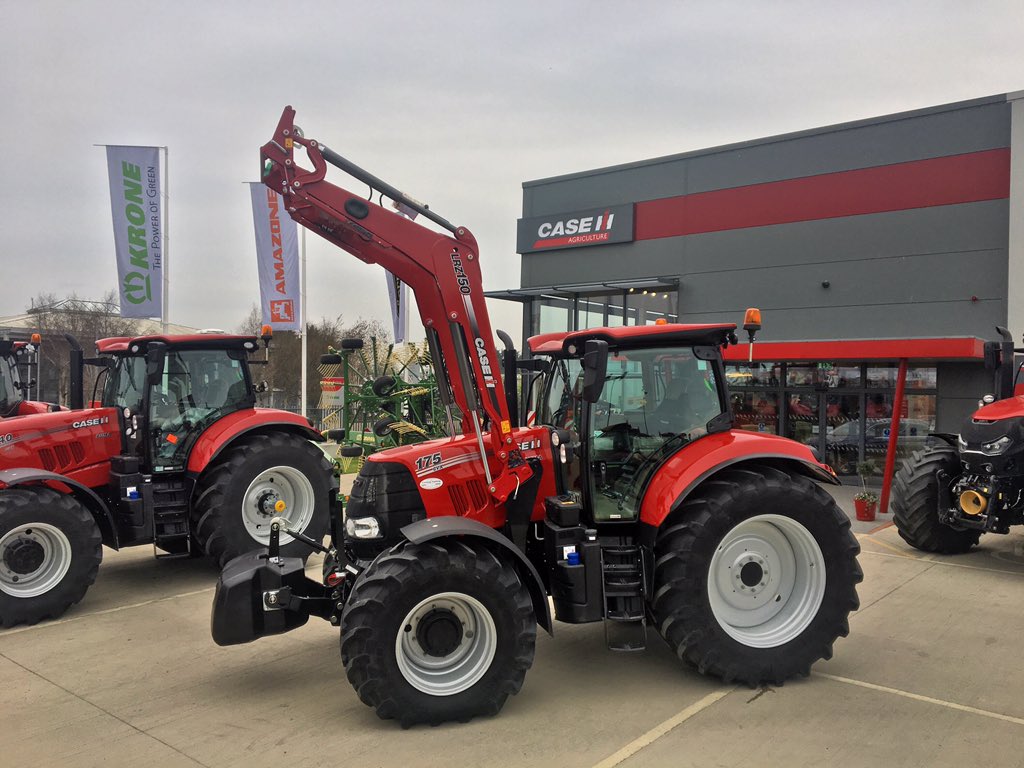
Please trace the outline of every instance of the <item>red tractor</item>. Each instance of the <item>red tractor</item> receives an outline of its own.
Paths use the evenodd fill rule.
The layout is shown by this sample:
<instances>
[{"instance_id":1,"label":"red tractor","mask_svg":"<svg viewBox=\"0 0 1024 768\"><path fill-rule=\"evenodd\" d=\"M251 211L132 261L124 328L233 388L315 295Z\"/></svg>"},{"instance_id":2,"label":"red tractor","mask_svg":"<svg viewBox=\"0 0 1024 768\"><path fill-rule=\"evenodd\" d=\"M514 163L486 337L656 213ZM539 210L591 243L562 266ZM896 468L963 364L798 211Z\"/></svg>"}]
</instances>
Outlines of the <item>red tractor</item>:
<instances>
[{"instance_id":1,"label":"red tractor","mask_svg":"<svg viewBox=\"0 0 1024 768\"><path fill-rule=\"evenodd\" d=\"M959 434L933 433L930 445L915 454L896 474L893 481L893 516L899 535L912 546L922 551L949 554L964 553L978 543L983 533L1009 533L1010 527L1024 524L1024 393L1016 389L1014 355L1024 349L1014 349L1009 330L997 326L1003 342L987 344L987 362L995 371L995 393L983 395L978 408L963 424Z\"/></svg>"},{"instance_id":2,"label":"red tractor","mask_svg":"<svg viewBox=\"0 0 1024 768\"><path fill-rule=\"evenodd\" d=\"M301 561L282 556L276 537L290 531L287 521L273 521L270 547L228 562L217 585L212 620L212 637L223 646L294 629L314 614L341 628L341 658L359 697L383 718L397 718L404 726L494 714L521 686L534 657L537 624L552 633L554 618L567 623L603 622L610 648L641 650L651 625L686 663L702 672L755 686L807 674L814 661L830 657L835 639L848 633L848 614L858 606L859 548L847 518L818 483L838 483L833 473L797 442L733 429L721 349L737 341L733 324L598 328L532 338L530 360L518 361L506 334L501 369L482 290L477 244L472 235L315 141L302 137L289 106L263 153L265 184L283 194L286 208L298 222L366 262L381 264L414 289L453 437L384 450L368 457L326 551L322 583L305 577ZM328 162L445 230L439 233L324 180ZM532 371L536 427L518 427L516 369ZM294 155L303 147L314 170L304 169Z\"/></svg>"},{"instance_id":3,"label":"red tractor","mask_svg":"<svg viewBox=\"0 0 1024 768\"><path fill-rule=\"evenodd\" d=\"M270 519L283 515L294 529L314 541L325 535L336 484L329 461L311 440L323 440L307 420L289 412L258 408L248 357L258 349L259 337L216 334L105 339L97 342L99 357L84 362L80 348L72 350L72 409L0 419L0 627L57 617L82 598L95 579L102 556L101 543L114 549L151 543L165 555L208 555L222 563L270 540ZM90 407L82 408L82 362L101 367ZM289 537L284 545L289 554L302 559L312 547Z\"/></svg>"}]
</instances>

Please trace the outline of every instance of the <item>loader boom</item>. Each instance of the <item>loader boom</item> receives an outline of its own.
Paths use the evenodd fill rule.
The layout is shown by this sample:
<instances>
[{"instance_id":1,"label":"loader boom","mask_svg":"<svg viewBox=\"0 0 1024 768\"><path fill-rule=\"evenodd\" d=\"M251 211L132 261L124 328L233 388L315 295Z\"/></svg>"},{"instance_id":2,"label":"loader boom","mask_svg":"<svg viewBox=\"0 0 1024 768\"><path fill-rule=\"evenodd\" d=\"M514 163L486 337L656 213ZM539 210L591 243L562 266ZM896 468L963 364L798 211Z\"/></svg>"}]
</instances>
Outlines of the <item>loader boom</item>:
<instances>
[{"instance_id":1,"label":"loader boom","mask_svg":"<svg viewBox=\"0 0 1024 768\"><path fill-rule=\"evenodd\" d=\"M440 394L454 426L453 404L458 407L462 433L476 436L489 490L496 503L502 503L532 474L512 438L512 427L499 367L499 359L483 294L477 242L468 229L453 224L315 140L307 139L294 124L294 109L286 106L272 140L261 148L264 184L282 195L287 212L300 224L367 263L382 265L413 290L439 376ZM371 187L368 199L324 180L328 163ZM439 233L372 201L375 191L381 204L385 196L413 210L451 233ZM295 160L296 147L304 148L313 170L302 169Z\"/></svg>"}]
</instances>

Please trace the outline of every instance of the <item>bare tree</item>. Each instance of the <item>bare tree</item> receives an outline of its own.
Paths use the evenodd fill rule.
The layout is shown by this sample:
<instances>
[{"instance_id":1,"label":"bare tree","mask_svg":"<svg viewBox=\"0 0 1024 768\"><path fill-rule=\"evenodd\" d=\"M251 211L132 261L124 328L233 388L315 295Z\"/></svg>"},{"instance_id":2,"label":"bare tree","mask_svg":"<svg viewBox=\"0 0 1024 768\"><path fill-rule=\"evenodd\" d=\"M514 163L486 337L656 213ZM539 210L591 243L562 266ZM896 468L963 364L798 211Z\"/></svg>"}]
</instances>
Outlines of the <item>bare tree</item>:
<instances>
[{"instance_id":1,"label":"bare tree","mask_svg":"<svg viewBox=\"0 0 1024 768\"><path fill-rule=\"evenodd\" d=\"M96 340L104 338L135 335L135 326L133 320L119 317L116 294L112 289L98 301L83 299L74 294L62 299L53 294L38 294L27 311L36 319L36 328L43 338L40 365L40 395L43 399L54 400L66 405L69 395L69 345L64 336L71 335L80 343L87 356L93 355ZM97 370L87 367L85 374L85 392L88 399L96 379Z\"/></svg>"},{"instance_id":2,"label":"bare tree","mask_svg":"<svg viewBox=\"0 0 1024 768\"><path fill-rule=\"evenodd\" d=\"M343 338L363 338L369 346L369 338L377 338L379 347L386 353L390 342L390 335L380 321L361 319L351 326L345 326L341 315L334 318L322 318L317 322L307 324L308 341L307 378L307 401L314 409L320 398L319 376L317 369L320 355L325 354L329 346L337 347ZM300 402L301 380L301 340L298 334L291 332L279 332L274 335L268 365L254 368L254 378L266 380L273 395L272 404L278 407L297 408ZM262 324L262 316L258 307L254 304L238 328L240 333L259 334Z\"/></svg>"}]
</instances>

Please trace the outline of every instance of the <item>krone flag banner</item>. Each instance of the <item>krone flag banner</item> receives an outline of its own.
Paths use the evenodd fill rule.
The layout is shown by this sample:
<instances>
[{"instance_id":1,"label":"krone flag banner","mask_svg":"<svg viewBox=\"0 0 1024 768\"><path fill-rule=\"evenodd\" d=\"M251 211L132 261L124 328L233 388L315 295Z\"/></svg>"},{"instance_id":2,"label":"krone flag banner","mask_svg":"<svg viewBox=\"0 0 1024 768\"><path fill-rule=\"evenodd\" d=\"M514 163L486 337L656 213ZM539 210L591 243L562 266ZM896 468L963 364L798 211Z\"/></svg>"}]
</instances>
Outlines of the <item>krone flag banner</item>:
<instances>
[{"instance_id":1,"label":"krone flag banner","mask_svg":"<svg viewBox=\"0 0 1024 768\"><path fill-rule=\"evenodd\" d=\"M121 316L131 318L162 318L163 302L163 242L164 238L159 151L158 147L120 146L108 145L106 149L112 209Z\"/></svg>"},{"instance_id":2,"label":"krone flag banner","mask_svg":"<svg viewBox=\"0 0 1024 768\"><path fill-rule=\"evenodd\" d=\"M261 301L262 321L276 330L300 331L300 285L297 225L285 210L281 196L273 190L258 182L250 182L250 188L252 201Z\"/></svg>"}]
</instances>

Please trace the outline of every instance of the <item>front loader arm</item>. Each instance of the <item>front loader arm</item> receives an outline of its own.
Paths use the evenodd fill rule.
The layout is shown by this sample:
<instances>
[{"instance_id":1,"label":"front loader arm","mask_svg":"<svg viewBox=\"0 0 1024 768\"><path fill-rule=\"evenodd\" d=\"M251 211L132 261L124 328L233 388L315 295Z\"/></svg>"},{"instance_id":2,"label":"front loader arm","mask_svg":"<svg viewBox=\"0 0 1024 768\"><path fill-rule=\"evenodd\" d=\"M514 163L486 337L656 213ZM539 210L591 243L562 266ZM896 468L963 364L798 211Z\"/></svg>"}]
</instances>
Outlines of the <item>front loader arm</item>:
<instances>
[{"instance_id":1,"label":"front loader arm","mask_svg":"<svg viewBox=\"0 0 1024 768\"><path fill-rule=\"evenodd\" d=\"M441 363L437 366L442 399L449 405L454 402L462 412L461 431L477 436L490 493L501 504L531 475L512 438L508 408L498 366L498 357L483 293L476 240L466 228L456 226L318 142L304 137L294 123L294 109L286 106L272 140L262 147L263 183L282 195L288 212L297 222L367 263L380 264L412 288L433 354ZM372 201L374 191L414 210L452 234L438 233ZM369 200L324 180L329 163L370 186ZM296 146L304 148L314 170L302 169L295 161ZM493 478L488 464L488 452L501 464Z\"/></svg>"}]
</instances>

